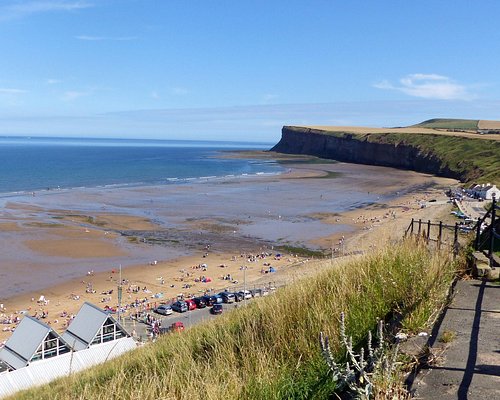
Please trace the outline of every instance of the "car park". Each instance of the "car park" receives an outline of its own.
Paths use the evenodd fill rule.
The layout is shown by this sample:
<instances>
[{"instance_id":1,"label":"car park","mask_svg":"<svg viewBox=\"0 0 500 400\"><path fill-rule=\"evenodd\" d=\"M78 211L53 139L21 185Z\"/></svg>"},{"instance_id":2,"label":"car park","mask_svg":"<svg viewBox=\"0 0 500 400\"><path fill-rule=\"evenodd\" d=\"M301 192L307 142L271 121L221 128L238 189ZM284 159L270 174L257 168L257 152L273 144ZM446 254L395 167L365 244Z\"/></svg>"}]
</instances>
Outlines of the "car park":
<instances>
[{"instance_id":1,"label":"car park","mask_svg":"<svg viewBox=\"0 0 500 400\"><path fill-rule=\"evenodd\" d=\"M174 302L171 307L172 309L173 310L180 313L187 312L189 309L188 304L184 301L181 300Z\"/></svg>"},{"instance_id":2,"label":"car park","mask_svg":"<svg viewBox=\"0 0 500 400\"><path fill-rule=\"evenodd\" d=\"M215 315L218 314L222 314L223 310L223 308L222 304L214 304L211 309L210 312Z\"/></svg>"},{"instance_id":3,"label":"car park","mask_svg":"<svg viewBox=\"0 0 500 400\"><path fill-rule=\"evenodd\" d=\"M186 299L185 302L186 302L188 306L188 310L191 311L197 308L196 302L192 299Z\"/></svg>"},{"instance_id":4,"label":"car park","mask_svg":"<svg viewBox=\"0 0 500 400\"><path fill-rule=\"evenodd\" d=\"M172 308L168 305L164 304L161 304L153 310L155 313L163 315L171 315L173 311L172 312Z\"/></svg>"}]
</instances>

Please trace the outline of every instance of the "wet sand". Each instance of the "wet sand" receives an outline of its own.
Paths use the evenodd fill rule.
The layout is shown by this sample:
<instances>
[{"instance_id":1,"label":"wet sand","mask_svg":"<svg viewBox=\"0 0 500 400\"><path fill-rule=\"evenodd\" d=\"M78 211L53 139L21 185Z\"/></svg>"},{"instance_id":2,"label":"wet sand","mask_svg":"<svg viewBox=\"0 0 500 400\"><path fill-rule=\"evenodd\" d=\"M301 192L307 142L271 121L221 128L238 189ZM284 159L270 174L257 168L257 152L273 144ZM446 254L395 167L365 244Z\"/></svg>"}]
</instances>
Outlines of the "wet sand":
<instances>
[{"instance_id":1,"label":"wet sand","mask_svg":"<svg viewBox=\"0 0 500 400\"><path fill-rule=\"evenodd\" d=\"M261 279L273 281L275 275L262 273L270 264L277 269L280 278L307 266L304 259L288 255L276 261L273 256L248 263L246 255L264 252L277 253L273 246L284 245L321 249L328 253L333 247L334 255L368 249L389 238L402 235L411 218L421 215L447 216L448 208L441 204L421 210L421 203L432 198L444 198L444 190L457 181L386 168L340 163L326 164L291 164L287 173L277 176L243 177L164 186L84 189L45 192L0 200L3 206L0 216L0 302L5 308L0 313L0 321L22 315L20 310L33 315L48 311L49 317L44 320L60 331L67 321L60 313L75 314L85 300L101 305L116 306L117 270L122 266L122 277L128 281L124 288L140 288L138 293L124 293L124 303L145 297L151 304L183 294L200 294L207 290L241 285L243 278L242 266L247 266L246 275L248 285ZM7 338L15 324L0 324L0 342ZM201 276L213 278L209 283L198 282ZM48 304L36 302L41 295L49 300ZM232 281L220 279L230 274ZM199 268L200 264L207 264L207 270ZM100 294L113 289L112 295ZM161 298L151 297L161 292Z\"/></svg>"}]
</instances>

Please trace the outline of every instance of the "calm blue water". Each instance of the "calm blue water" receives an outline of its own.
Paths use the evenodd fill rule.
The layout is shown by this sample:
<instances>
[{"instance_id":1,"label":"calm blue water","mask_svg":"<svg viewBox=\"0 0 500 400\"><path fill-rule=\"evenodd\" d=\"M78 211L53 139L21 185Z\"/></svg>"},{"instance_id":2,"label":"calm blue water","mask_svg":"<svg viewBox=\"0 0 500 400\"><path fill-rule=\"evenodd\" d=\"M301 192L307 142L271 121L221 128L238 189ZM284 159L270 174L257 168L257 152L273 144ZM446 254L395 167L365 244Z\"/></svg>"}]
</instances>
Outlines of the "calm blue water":
<instances>
[{"instance_id":1,"label":"calm blue water","mask_svg":"<svg viewBox=\"0 0 500 400\"><path fill-rule=\"evenodd\" d=\"M269 149L273 144L225 142L189 141L133 140L89 139L33 138L16 138L0 137L0 193L42 190L58 188L92 187L108 185L127 185L158 184L181 181L187 179L205 177L221 177L229 175L248 175L279 172L282 168L275 163L258 160L220 158L221 151L232 150Z\"/></svg>"}]
</instances>

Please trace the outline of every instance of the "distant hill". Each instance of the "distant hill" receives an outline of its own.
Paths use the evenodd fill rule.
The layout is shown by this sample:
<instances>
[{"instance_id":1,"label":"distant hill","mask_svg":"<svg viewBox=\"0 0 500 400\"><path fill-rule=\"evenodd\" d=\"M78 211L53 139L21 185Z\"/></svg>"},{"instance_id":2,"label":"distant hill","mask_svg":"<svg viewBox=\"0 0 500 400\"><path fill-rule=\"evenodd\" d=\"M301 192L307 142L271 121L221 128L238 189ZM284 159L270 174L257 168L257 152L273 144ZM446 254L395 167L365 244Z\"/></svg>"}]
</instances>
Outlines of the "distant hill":
<instances>
[{"instance_id":1,"label":"distant hill","mask_svg":"<svg viewBox=\"0 0 500 400\"><path fill-rule=\"evenodd\" d=\"M434 129L457 130L465 130L476 131L478 128L479 120L461 119L430 119L417 124L410 126L413 127L417 127Z\"/></svg>"}]
</instances>

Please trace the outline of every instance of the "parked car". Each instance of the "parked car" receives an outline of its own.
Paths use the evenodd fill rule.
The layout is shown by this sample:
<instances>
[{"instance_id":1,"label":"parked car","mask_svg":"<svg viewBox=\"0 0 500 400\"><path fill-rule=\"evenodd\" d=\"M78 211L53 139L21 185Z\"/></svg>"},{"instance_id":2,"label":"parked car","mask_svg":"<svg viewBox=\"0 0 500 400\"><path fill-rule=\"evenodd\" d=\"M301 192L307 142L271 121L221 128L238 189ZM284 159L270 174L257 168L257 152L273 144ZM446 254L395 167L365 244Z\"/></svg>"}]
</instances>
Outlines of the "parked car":
<instances>
[{"instance_id":1,"label":"parked car","mask_svg":"<svg viewBox=\"0 0 500 400\"><path fill-rule=\"evenodd\" d=\"M173 311L180 312L180 313L187 312L189 309L188 304L184 301L181 300L174 302L171 307Z\"/></svg>"},{"instance_id":2,"label":"parked car","mask_svg":"<svg viewBox=\"0 0 500 400\"><path fill-rule=\"evenodd\" d=\"M239 292L244 298L245 299L251 299L252 297L252 295L250 291L248 290L243 290Z\"/></svg>"},{"instance_id":3,"label":"parked car","mask_svg":"<svg viewBox=\"0 0 500 400\"><path fill-rule=\"evenodd\" d=\"M153 310L155 313L163 315L171 315L173 311L171 306L165 304L161 304Z\"/></svg>"},{"instance_id":4,"label":"parked car","mask_svg":"<svg viewBox=\"0 0 500 400\"><path fill-rule=\"evenodd\" d=\"M205 301L207 306L211 306L210 307L214 304L217 303L217 299L216 296L206 295L202 297Z\"/></svg>"},{"instance_id":5,"label":"parked car","mask_svg":"<svg viewBox=\"0 0 500 400\"><path fill-rule=\"evenodd\" d=\"M193 299L196 304L197 308L202 309L200 308L205 308L207 306L206 299L205 301L204 297L197 297Z\"/></svg>"},{"instance_id":6,"label":"parked car","mask_svg":"<svg viewBox=\"0 0 500 400\"><path fill-rule=\"evenodd\" d=\"M234 293L235 299L235 301L238 302L242 301L244 298L243 293L241 292L236 292Z\"/></svg>"},{"instance_id":7,"label":"parked car","mask_svg":"<svg viewBox=\"0 0 500 400\"><path fill-rule=\"evenodd\" d=\"M252 289L251 291L250 289L251 296L254 297L260 297L262 294L262 290L260 289Z\"/></svg>"},{"instance_id":8,"label":"parked car","mask_svg":"<svg viewBox=\"0 0 500 400\"><path fill-rule=\"evenodd\" d=\"M223 303L224 301L221 295L219 294L218 294L214 296L216 300L216 303L219 304Z\"/></svg>"},{"instance_id":9,"label":"parked car","mask_svg":"<svg viewBox=\"0 0 500 400\"><path fill-rule=\"evenodd\" d=\"M184 330L185 328L183 322L178 321L173 323L172 323L170 327L170 331L173 332L180 332Z\"/></svg>"},{"instance_id":10,"label":"parked car","mask_svg":"<svg viewBox=\"0 0 500 400\"><path fill-rule=\"evenodd\" d=\"M185 302L186 302L188 306L188 310L190 311L195 309L197 308L196 301L195 303L194 299L186 299Z\"/></svg>"},{"instance_id":11,"label":"parked car","mask_svg":"<svg viewBox=\"0 0 500 400\"><path fill-rule=\"evenodd\" d=\"M235 296L233 293L227 292L223 292L219 293L219 295L222 299L224 303L231 303L235 302Z\"/></svg>"},{"instance_id":12,"label":"parked car","mask_svg":"<svg viewBox=\"0 0 500 400\"><path fill-rule=\"evenodd\" d=\"M216 314L221 314L223 311L223 305L221 304L214 304L211 309L210 312L215 315Z\"/></svg>"},{"instance_id":13,"label":"parked car","mask_svg":"<svg viewBox=\"0 0 500 400\"><path fill-rule=\"evenodd\" d=\"M180 332L184 330L185 328L183 323L179 321L177 322L175 322L170 325L169 326L160 328L160 334L171 333L176 332Z\"/></svg>"}]
</instances>

